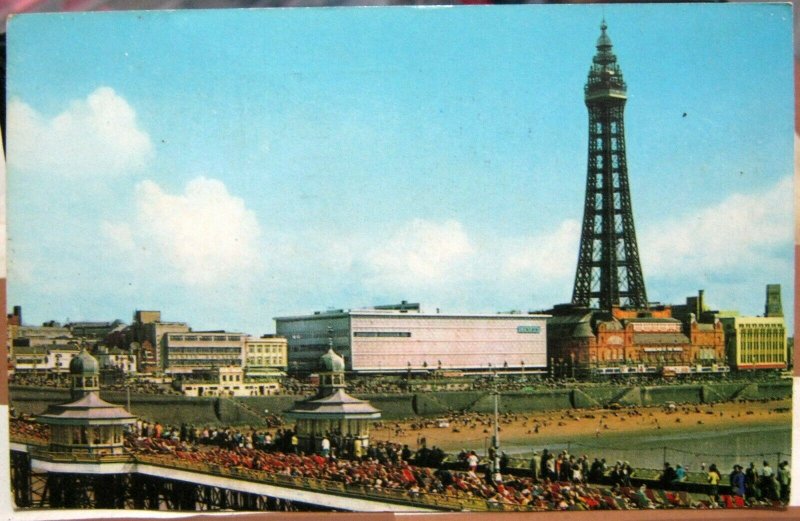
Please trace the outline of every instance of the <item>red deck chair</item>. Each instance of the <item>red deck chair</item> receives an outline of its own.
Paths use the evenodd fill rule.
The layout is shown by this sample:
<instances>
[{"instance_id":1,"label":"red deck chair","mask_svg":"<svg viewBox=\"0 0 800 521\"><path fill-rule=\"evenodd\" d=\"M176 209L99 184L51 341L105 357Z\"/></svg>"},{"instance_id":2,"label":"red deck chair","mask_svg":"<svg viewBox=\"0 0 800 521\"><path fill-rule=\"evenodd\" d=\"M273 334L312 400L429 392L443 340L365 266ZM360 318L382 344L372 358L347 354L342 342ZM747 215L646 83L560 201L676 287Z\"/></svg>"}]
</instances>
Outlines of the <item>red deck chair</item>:
<instances>
[{"instance_id":1,"label":"red deck chair","mask_svg":"<svg viewBox=\"0 0 800 521\"><path fill-rule=\"evenodd\" d=\"M613 510L620 510L620 509L614 497L609 496L605 496L604 499L607 505Z\"/></svg>"}]
</instances>

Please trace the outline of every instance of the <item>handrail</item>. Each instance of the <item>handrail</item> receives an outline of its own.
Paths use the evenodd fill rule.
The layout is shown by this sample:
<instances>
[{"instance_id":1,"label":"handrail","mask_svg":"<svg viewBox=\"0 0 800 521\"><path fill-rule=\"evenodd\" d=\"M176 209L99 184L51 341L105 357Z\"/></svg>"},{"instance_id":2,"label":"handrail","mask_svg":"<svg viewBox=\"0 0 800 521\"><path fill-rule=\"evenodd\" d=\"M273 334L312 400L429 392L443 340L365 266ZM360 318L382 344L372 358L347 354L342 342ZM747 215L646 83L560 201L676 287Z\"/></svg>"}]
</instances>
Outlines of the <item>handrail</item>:
<instances>
[{"instance_id":1,"label":"handrail","mask_svg":"<svg viewBox=\"0 0 800 521\"><path fill-rule=\"evenodd\" d=\"M431 492L411 492L402 488L374 488L359 484L348 484L338 480L289 475L238 466L228 466L185 459L181 459L170 453L99 454L63 453L50 452L41 442L34 444L27 441L28 437L15 435L10 440L30 444L30 452L37 457L55 462L79 463L83 462L100 463L145 463L167 468L182 469L194 472L274 485L285 488L318 491L340 496L361 498L405 505L427 507L439 510L458 511L536 511L543 510L532 504L524 505L494 501L479 497Z\"/></svg>"},{"instance_id":2,"label":"handrail","mask_svg":"<svg viewBox=\"0 0 800 521\"><path fill-rule=\"evenodd\" d=\"M461 510L465 508L460 498L443 494L420 492L413 496L404 489L383 489L367 488L360 485L348 485L338 481L304 477L295 477L270 473L260 470L241 467L229 467L184 460L176 460L167 455L145 454L136 454L134 460L166 467L187 469L213 475L230 476L251 481L256 481L286 487L307 490L320 490L334 494L369 499L379 499L389 502L432 507L449 510ZM475 510L487 511L490 507L484 502L472 502L470 506Z\"/></svg>"},{"instance_id":3,"label":"handrail","mask_svg":"<svg viewBox=\"0 0 800 521\"><path fill-rule=\"evenodd\" d=\"M18 433L10 433L9 437L9 441L14 442L21 443L29 445L44 446L48 446L48 441L37 437Z\"/></svg>"},{"instance_id":4,"label":"handrail","mask_svg":"<svg viewBox=\"0 0 800 521\"><path fill-rule=\"evenodd\" d=\"M61 453L49 451L46 447L42 446L30 447L30 454L34 455L38 458L53 462L82 463L124 463L133 462L134 458L129 454L72 453Z\"/></svg>"}]
</instances>

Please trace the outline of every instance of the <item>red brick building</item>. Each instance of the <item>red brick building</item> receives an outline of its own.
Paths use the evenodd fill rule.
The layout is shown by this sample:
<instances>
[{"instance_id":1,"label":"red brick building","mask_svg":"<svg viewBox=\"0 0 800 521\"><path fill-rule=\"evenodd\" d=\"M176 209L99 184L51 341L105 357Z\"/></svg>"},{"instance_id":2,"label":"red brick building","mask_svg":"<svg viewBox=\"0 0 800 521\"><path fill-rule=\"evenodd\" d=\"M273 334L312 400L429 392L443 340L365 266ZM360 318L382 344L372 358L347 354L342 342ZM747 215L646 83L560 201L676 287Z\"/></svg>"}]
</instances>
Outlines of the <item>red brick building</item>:
<instances>
[{"instance_id":1,"label":"red brick building","mask_svg":"<svg viewBox=\"0 0 800 521\"><path fill-rule=\"evenodd\" d=\"M571 376L595 373L604 374L656 374L671 375L685 373L726 372L727 368L725 357L725 340L723 326L718 320L700 324L692 313L683 321L673 318L670 306L661 306L647 310L634 310L615 307L609 312L563 305L547 312L553 315L548 321L548 353L551 370L557 376Z\"/></svg>"}]
</instances>

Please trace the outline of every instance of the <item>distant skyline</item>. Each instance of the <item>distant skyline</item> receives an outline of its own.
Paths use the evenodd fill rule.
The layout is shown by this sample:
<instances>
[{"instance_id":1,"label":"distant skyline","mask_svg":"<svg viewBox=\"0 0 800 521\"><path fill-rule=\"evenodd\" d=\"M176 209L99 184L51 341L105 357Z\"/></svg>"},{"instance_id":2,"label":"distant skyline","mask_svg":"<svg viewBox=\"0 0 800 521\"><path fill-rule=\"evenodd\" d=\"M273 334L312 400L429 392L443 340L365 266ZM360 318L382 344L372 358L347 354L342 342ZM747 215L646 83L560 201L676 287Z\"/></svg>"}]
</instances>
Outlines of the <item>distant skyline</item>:
<instances>
[{"instance_id":1,"label":"distant skyline","mask_svg":"<svg viewBox=\"0 0 800 521\"><path fill-rule=\"evenodd\" d=\"M164 320L189 322L195 329L225 329L257 335L274 331L273 317L408 301L450 313L541 310L571 300L584 199L588 119L582 93L603 16L628 87L626 136L633 211L648 298L677 305L703 288L710 307L762 315L767 283L780 283L789 327L793 325L793 97L791 11L788 5L649 5L491 6L451 8L354 8L50 14L13 17L8 28L8 304L22 305L25 322L131 319L135 309L159 309Z\"/></svg>"}]
</instances>

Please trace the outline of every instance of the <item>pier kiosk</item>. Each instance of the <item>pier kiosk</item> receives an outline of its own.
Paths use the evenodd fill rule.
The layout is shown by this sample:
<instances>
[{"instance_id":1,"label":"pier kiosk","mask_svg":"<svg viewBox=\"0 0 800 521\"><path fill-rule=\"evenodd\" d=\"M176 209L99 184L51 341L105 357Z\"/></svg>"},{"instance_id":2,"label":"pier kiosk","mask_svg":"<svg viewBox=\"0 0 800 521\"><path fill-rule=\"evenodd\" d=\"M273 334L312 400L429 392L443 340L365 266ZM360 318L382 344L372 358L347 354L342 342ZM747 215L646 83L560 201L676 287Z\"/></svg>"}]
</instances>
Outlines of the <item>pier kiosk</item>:
<instances>
[{"instance_id":1,"label":"pier kiosk","mask_svg":"<svg viewBox=\"0 0 800 521\"><path fill-rule=\"evenodd\" d=\"M69 366L71 385L72 402L64 404L50 406L45 412L37 417L37 421L50 426L49 451L56 453L66 453L96 455L116 455L123 454L124 428L135 421L135 417L123 408L102 400L99 396L99 363L85 349L72 359Z\"/></svg>"},{"instance_id":2,"label":"pier kiosk","mask_svg":"<svg viewBox=\"0 0 800 521\"><path fill-rule=\"evenodd\" d=\"M308 453L322 451L322 440L326 437L339 452L357 456L364 454L369 444L369 432L370 422L379 419L381 412L366 401L352 397L345 392L345 360L330 347L326 354L321 356L318 363L319 385L317 394L314 398L297 403L285 416L295 420L299 449Z\"/></svg>"}]
</instances>

